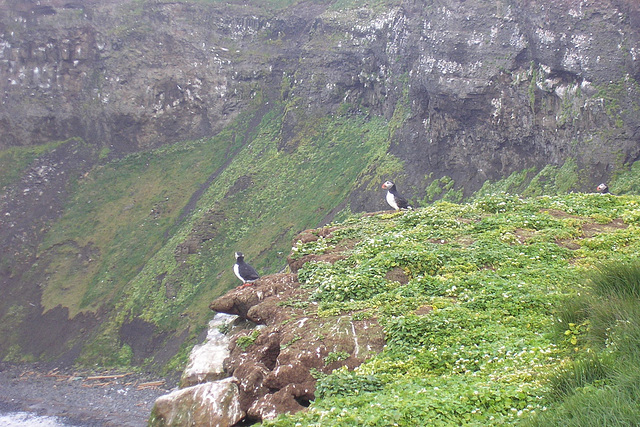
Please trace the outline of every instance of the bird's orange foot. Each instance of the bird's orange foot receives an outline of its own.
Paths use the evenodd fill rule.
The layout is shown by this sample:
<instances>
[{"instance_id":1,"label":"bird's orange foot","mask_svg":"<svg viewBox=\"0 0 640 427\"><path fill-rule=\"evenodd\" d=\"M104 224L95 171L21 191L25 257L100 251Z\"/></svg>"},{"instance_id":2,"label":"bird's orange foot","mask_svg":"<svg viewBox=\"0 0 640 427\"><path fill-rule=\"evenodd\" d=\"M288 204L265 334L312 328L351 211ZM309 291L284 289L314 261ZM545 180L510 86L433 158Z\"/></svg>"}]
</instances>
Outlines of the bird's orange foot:
<instances>
[{"instance_id":1,"label":"bird's orange foot","mask_svg":"<svg viewBox=\"0 0 640 427\"><path fill-rule=\"evenodd\" d=\"M252 283L245 283L242 285L238 286L238 288L242 288L246 287L251 286L254 284Z\"/></svg>"}]
</instances>

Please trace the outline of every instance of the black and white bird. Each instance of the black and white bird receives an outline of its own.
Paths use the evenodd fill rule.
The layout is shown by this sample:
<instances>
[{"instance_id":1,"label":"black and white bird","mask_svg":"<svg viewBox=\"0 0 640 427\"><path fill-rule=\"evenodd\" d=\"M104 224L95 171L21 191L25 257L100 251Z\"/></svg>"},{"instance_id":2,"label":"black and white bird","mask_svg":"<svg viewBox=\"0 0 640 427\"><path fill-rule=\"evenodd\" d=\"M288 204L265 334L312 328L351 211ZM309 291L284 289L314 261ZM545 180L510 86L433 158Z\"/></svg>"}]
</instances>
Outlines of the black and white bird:
<instances>
[{"instance_id":1,"label":"black and white bird","mask_svg":"<svg viewBox=\"0 0 640 427\"><path fill-rule=\"evenodd\" d=\"M408 202L403 196L399 194L395 185L392 181L387 181L382 185L382 189L387 189L386 199L387 203L395 210L404 209L412 209L408 204Z\"/></svg>"},{"instance_id":2,"label":"black and white bird","mask_svg":"<svg viewBox=\"0 0 640 427\"><path fill-rule=\"evenodd\" d=\"M233 269L235 274L243 283L242 287L251 285L255 281L260 277L254 268L245 262L243 253L239 252L235 252L236 263L234 264Z\"/></svg>"},{"instance_id":3,"label":"black and white bird","mask_svg":"<svg viewBox=\"0 0 640 427\"><path fill-rule=\"evenodd\" d=\"M609 193L609 189L607 185L608 184L602 183L598 185L596 189L599 193L604 194L605 194Z\"/></svg>"}]
</instances>

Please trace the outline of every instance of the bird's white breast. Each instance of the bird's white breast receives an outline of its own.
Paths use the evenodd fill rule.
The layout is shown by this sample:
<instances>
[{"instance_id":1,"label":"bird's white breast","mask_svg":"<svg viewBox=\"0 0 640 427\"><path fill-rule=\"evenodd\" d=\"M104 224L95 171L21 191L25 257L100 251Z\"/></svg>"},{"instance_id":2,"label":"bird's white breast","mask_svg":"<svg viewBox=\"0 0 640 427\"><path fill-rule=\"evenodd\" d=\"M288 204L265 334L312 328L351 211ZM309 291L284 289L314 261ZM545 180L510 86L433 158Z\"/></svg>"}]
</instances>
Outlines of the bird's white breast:
<instances>
[{"instance_id":1,"label":"bird's white breast","mask_svg":"<svg viewBox=\"0 0 640 427\"><path fill-rule=\"evenodd\" d=\"M389 205L396 210L398 210L399 209L397 204L395 200L395 196L390 192L388 191L386 196L386 200Z\"/></svg>"},{"instance_id":2,"label":"bird's white breast","mask_svg":"<svg viewBox=\"0 0 640 427\"><path fill-rule=\"evenodd\" d=\"M238 264L234 264L233 269L234 273L239 280L243 280L239 273L239 266Z\"/></svg>"}]
</instances>

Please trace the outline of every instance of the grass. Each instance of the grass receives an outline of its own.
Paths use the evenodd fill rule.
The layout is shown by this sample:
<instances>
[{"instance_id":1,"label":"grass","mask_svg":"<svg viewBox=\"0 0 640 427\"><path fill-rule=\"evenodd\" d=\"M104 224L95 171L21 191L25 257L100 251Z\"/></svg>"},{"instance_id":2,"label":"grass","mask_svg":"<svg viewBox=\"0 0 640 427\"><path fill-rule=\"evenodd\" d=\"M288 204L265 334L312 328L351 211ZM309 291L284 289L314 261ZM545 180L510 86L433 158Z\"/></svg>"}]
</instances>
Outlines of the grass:
<instances>
[{"instance_id":1,"label":"grass","mask_svg":"<svg viewBox=\"0 0 640 427\"><path fill-rule=\"evenodd\" d=\"M533 412L540 414L540 425L566 424L569 418L577 425L637 425L638 375L634 373L638 337L637 288L630 285L637 271L597 270L602 259L613 259L622 267L638 256L639 202L633 195L640 186L640 162L621 170L609 187L621 197L572 194L581 182L576 161L567 161L563 166L519 171L501 182L488 182L471 202L463 205L461 193L449 176L425 181L424 209L372 218L350 216L348 203L338 215L344 227L333 237L359 240L347 259L330 265L309 265L300 275L313 291L320 313L350 312L355 316L380 319L388 338L388 348L355 371L337 373L320 379L319 394L309 413L273 421L277 425L417 425L429 418L435 425L514 424ZM178 370L195 338L210 318L209 301L237 284L230 270L234 250L242 250L263 275L282 269L293 236L302 229L323 223L357 189L375 190L388 175L402 178L403 161L387 153L390 139L412 113L406 87L390 120L350 116L348 106L333 116L305 117L289 142L296 142L290 153L281 151L283 113L293 106L275 103L263 116L257 107L212 139L185 142L107 162L109 152L101 151L102 164L72 184L72 196L61 219L51 226L38 250L38 262L27 276L42 284L44 308L67 307L71 318L81 313L99 313L106 323L91 333L79 362L89 365L128 366L134 351L119 340L119 326L135 316L154 324L157 333L177 336L186 330L190 338L166 368ZM17 181L34 161L68 140L37 147L13 147L0 151L0 188ZM27 315L26 306L13 305L1 319L0 338L7 360L33 360L15 344L19 324ZM597 88L610 118L619 126L638 106L633 96L624 93L622 81ZM114 35L150 35L141 1L121 8L122 20ZM344 9L369 8L375 14L391 2L355 2L340 0L327 9L338 19ZM330 250L335 240L324 239L294 248L298 254ZM401 268L411 279L403 286L383 279L386 270ZM271 0L255 4L273 10L288 8L297 0ZM534 111L537 70L531 69L530 104ZM256 54L253 50L236 53L230 38L224 41L230 56ZM606 272L587 287L583 274ZM139 61L139 52L125 48L120 54ZM191 198L215 175L193 207ZM416 313L424 305L435 309L427 316ZM359 20L372 26L367 12ZM344 18L335 25L353 24ZM345 35L333 35L335 44ZM0 260L0 271L9 270Z\"/></svg>"},{"instance_id":2,"label":"grass","mask_svg":"<svg viewBox=\"0 0 640 427\"><path fill-rule=\"evenodd\" d=\"M574 159L569 159L561 166L556 166L548 165L538 171L534 168L515 172L511 175L497 182L486 181L482 188L475 195L475 197L487 195L500 191L509 193L518 194L529 197L547 195L558 195L577 190L584 191L588 191L588 188L579 188L580 177L576 163Z\"/></svg>"},{"instance_id":3,"label":"grass","mask_svg":"<svg viewBox=\"0 0 640 427\"><path fill-rule=\"evenodd\" d=\"M620 299L624 301L630 300L633 301L640 298L640 264L633 263L621 264L607 265L599 268L591 279L591 291L596 295L604 299Z\"/></svg>"},{"instance_id":4,"label":"grass","mask_svg":"<svg viewBox=\"0 0 640 427\"><path fill-rule=\"evenodd\" d=\"M213 209L224 213L226 221L218 226L216 237L203 243L198 254L189 258L191 263L189 270L176 268L172 249L182 236L173 239L147 266L131 284L129 306L137 305L145 308L145 316L156 321L153 316L164 313L168 304L186 304L208 293L207 304L214 295L211 291L221 292L236 284L230 269L234 250L242 250L261 273L276 272L283 267L293 234L299 230L319 223L337 201L345 197L362 166L376 151L370 148L381 141L368 139L384 136L384 122L361 123L333 121L319 122L318 127L324 136L304 142L295 153L285 156L278 152L274 143L277 127L270 127L271 120L280 120L277 116L265 116L264 131L256 136L249 148L239 155L237 161L229 167L202 197L199 211L206 212ZM175 301L167 302L162 294L150 295L145 283L164 269L183 283L194 283L190 288L185 286ZM249 176L254 184L250 188L225 196L226 190L241 176ZM276 250L262 256L258 256L265 242L270 242ZM275 177L272 171L280 171ZM197 213L193 221L199 221Z\"/></svg>"},{"instance_id":5,"label":"grass","mask_svg":"<svg viewBox=\"0 0 640 427\"><path fill-rule=\"evenodd\" d=\"M320 313L345 313L377 319L383 325L387 344L385 350L352 371L340 370L319 379L320 392L308 411L263 422L266 426L327 425L354 426L423 425L426 419L430 425L518 425L540 421L538 425L557 425L549 417L566 409L564 404L588 395L590 390L597 390L599 399L618 390L627 397L620 397L620 421L633 418L636 380L628 373L620 373L621 362L595 352L594 346L611 342L611 336L588 338L600 321L602 331L611 331L614 324L622 338L615 343L631 343L638 348L638 339L619 316L610 316L611 309L597 310L603 321L595 320L590 299L585 300L585 276L599 282L593 271L601 271L608 285L596 287L606 293L631 294L633 269L614 270L618 281L609 281L612 271L599 269L604 251L615 265L627 265L640 251L639 221L630 219L624 227L614 227L619 217L632 217L640 202L637 196L620 197L578 193L523 198L502 192L475 197L472 203L458 204L443 201L412 211L368 217L355 216L341 224L332 237L294 246L295 256L330 251L344 239L357 242L346 258L333 264L309 263L298 273L302 284L311 289ZM410 278L404 286L384 279L385 272L400 267ZM426 314L418 314L425 305L433 308ZM612 296L601 299L612 302Z\"/></svg>"},{"instance_id":6,"label":"grass","mask_svg":"<svg viewBox=\"0 0 640 427\"><path fill-rule=\"evenodd\" d=\"M308 412L267 422L274 425L415 425L428 418L436 425L510 425L524 422L552 425L592 398L599 402L616 398L619 420L633 419L637 392L638 308L638 265L633 263L640 249L640 197L565 193L577 172L570 162L566 167L524 171L496 183L488 183L468 204L439 201L415 210L367 217L342 213L343 220L331 237L293 247L294 256L330 251L343 240L357 242L342 262L308 264L298 276L313 292L319 315L350 313L355 318L378 318L387 336L387 348L354 371L339 371L319 379L319 395ZM30 275L47 274L42 303L49 309L59 304L70 309L70 317L87 310L112 313L83 348L80 363L124 367L132 362L135 350L119 340L119 326L135 317L153 323L157 333L186 333L190 338L167 368L179 368L188 348L210 316L208 302L237 284L230 270L234 250L242 250L263 275L282 269L296 231L317 225L358 186L378 186L382 174L399 170L401 162L386 154L391 128L383 119L345 116L308 117L293 148L285 154L278 146L284 106L275 104L270 110L245 117L213 139L183 143L105 163L74 183L73 198L59 221L53 224L38 252L40 260ZM613 180L611 188L630 193L640 177L634 165ZM383 278L391 269L401 269L410 279L404 286ZM9 328L4 328L9 357L20 356ZM451 179L441 178L432 191L443 195L453 188ZM612 417L611 411L588 403L604 417ZM615 261L614 268L601 265L602 258ZM523 197L503 191L515 189L531 197ZM19 318L23 310L15 306L10 313ZM194 204L190 198L206 185ZM427 306L433 309L425 315L418 310Z\"/></svg>"},{"instance_id":7,"label":"grass","mask_svg":"<svg viewBox=\"0 0 640 427\"><path fill-rule=\"evenodd\" d=\"M610 262L601 266L592 274L585 294L581 296L581 303L577 305L566 301L561 307L565 313L576 312L574 318L587 326L580 332L580 338L587 351L580 351L567 361L566 366L550 377L551 395L556 398L548 410L526 424L533 426L563 425L578 426L599 426L604 425L631 426L640 424L640 374L637 368L640 358L640 296L638 292L640 280L640 263L636 260L623 262Z\"/></svg>"},{"instance_id":8,"label":"grass","mask_svg":"<svg viewBox=\"0 0 640 427\"><path fill-rule=\"evenodd\" d=\"M224 159L214 153L228 148L229 141L217 141L188 143L152 153L136 154L97 168L89 176L75 183L74 197L64 215L52 228L39 250L39 256L43 257L46 268L45 272L50 278L44 290L43 305L48 309L60 304L69 308L71 318L81 311L95 311L114 297L125 284L134 277L138 270L164 243L165 235L174 225L189 197L215 168L221 165ZM87 253L84 257L78 253Z\"/></svg>"},{"instance_id":9,"label":"grass","mask_svg":"<svg viewBox=\"0 0 640 427\"><path fill-rule=\"evenodd\" d=\"M182 334L185 330L193 340L199 325L206 325L209 302L237 284L231 270L234 251L241 250L262 275L277 272L285 265L292 238L300 230L319 225L367 176L362 171L376 170L376 166L399 164L387 155L389 129L385 119L344 116L309 117L292 150L285 153L278 148L284 107L273 102L267 110L258 106L214 138L187 142L129 156L102 164L71 184L72 197L60 220L53 224L38 250L39 261L30 273L31 277L44 276L42 305L46 308L67 307L71 318L82 312L107 312L112 314L92 335L81 356L82 363L108 365L128 363L131 351L119 340L119 326L136 316L155 325L157 333ZM169 366L180 366L172 361Z\"/></svg>"}]
</instances>

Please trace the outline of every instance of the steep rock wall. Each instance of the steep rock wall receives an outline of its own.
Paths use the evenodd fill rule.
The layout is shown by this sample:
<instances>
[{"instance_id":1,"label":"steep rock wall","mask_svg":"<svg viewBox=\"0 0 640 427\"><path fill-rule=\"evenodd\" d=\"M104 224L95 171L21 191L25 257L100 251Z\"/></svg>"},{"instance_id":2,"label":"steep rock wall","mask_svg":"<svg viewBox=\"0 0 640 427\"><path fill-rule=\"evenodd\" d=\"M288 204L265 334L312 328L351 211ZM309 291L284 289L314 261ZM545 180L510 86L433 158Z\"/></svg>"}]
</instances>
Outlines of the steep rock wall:
<instances>
[{"instance_id":1,"label":"steep rock wall","mask_svg":"<svg viewBox=\"0 0 640 427\"><path fill-rule=\"evenodd\" d=\"M571 156L603 178L617 162L635 160L638 155L638 93L640 36L637 29L640 18L639 6L629 1L435 1L403 1L384 9L365 7L343 10L320 4L301 3L275 13L246 6L148 2L132 5L112 1L78 3L13 1L4 3L1 25L0 83L5 94L0 112L1 147L30 144L76 136L124 152L217 133L261 90L269 87L271 95L288 99L291 105L283 131L283 148L309 116L331 112L345 103L366 114L400 115L392 152L406 162L409 183L418 188L426 174L454 176L461 185L476 190L487 178L496 178L525 167L562 163Z\"/></svg>"},{"instance_id":2,"label":"steep rock wall","mask_svg":"<svg viewBox=\"0 0 640 427\"><path fill-rule=\"evenodd\" d=\"M250 8L220 8L178 3L135 3L110 1L78 3L55 2L18 2L5 2L2 15L0 51L2 88L4 92L3 108L0 113L3 136L0 146L35 144L75 136L120 152L128 152L177 141L210 135L220 130L252 95L251 87L266 67L261 57L246 53L246 46L268 23L262 18L252 15Z\"/></svg>"}]
</instances>

